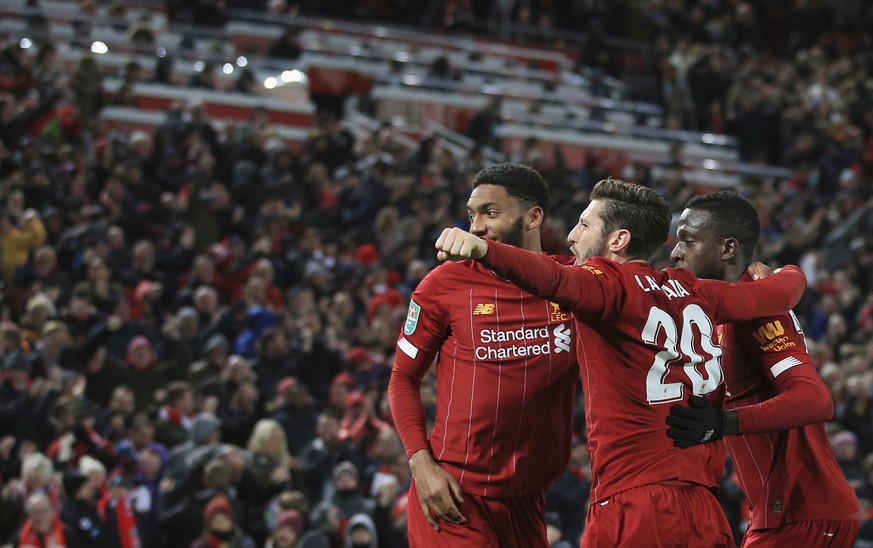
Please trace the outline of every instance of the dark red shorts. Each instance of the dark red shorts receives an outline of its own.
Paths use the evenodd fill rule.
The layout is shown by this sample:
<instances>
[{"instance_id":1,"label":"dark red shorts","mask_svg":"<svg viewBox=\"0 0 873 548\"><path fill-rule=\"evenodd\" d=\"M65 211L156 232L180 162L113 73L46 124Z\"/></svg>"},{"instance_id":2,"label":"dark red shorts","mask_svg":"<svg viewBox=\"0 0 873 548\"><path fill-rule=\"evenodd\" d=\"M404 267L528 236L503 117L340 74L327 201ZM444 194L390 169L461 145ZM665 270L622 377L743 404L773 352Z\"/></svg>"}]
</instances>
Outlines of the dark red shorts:
<instances>
[{"instance_id":1,"label":"dark red shorts","mask_svg":"<svg viewBox=\"0 0 873 548\"><path fill-rule=\"evenodd\" d=\"M582 548L649 547L683 547L696 548L735 547L730 527L718 501L711 491L704 487L688 483L672 482L668 484L652 484L626 490L598 503L592 504L589 509L585 531L580 544Z\"/></svg>"},{"instance_id":2,"label":"dark red shorts","mask_svg":"<svg viewBox=\"0 0 873 548\"><path fill-rule=\"evenodd\" d=\"M797 547L805 547L852 548L858 535L859 521L857 515L854 519L806 521L786 524L778 528L756 531L748 531L743 538L742 548Z\"/></svg>"},{"instance_id":3,"label":"dark red shorts","mask_svg":"<svg viewBox=\"0 0 873 548\"><path fill-rule=\"evenodd\" d=\"M542 492L511 497L497 498L475 496L467 493L463 495L464 501L458 509L467 520L466 525L456 525L439 521L439 532L433 529L424 516L413 480L409 494L407 513L409 542L412 548L548 548L544 516L545 510L545 498Z\"/></svg>"}]
</instances>

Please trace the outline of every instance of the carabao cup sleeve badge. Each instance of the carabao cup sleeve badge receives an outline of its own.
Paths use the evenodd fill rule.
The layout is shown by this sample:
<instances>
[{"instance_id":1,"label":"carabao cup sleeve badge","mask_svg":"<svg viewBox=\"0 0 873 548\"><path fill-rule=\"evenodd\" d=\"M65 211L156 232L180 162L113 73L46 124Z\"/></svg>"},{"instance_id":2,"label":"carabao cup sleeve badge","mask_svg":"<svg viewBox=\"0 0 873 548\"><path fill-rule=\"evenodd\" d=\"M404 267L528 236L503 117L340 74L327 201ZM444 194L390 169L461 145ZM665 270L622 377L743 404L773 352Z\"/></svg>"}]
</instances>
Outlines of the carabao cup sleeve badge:
<instances>
[{"instance_id":1,"label":"carabao cup sleeve badge","mask_svg":"<svg viewBox=\"0 0 873 548\"><path fill-rule=\"evenodd\" d=\"M407 317L404 326L404 334L408 336L413 334L416 329L420 317L421 309L420 305L419 305L412 300L410 300Z\"/></svg>"}]
</instances>

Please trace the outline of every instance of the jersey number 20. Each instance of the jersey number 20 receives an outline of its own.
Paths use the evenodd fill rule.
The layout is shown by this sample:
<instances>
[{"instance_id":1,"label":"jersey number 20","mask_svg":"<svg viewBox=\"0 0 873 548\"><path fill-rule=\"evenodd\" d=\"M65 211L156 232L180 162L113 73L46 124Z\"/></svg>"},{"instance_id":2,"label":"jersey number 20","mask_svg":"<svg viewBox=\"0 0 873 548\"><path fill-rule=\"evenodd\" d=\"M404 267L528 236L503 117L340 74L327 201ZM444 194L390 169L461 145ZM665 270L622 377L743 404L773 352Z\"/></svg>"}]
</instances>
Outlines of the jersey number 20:
<instances>
[{"instance_id":1,"label":"jersey number 20","mask_svg":"<svg viewBox=\"0 0 873 548\"><path fill-rule=\"evenodd\" d=\"M682 310L682 325L677 327L676 322L667 312L656 307L651 308L648 319L642 332L642 340L649 344L657 344L663 334L664 348L655 355L655 359L648 372L646 382L648 404L659 404L682 400L684 382L665 382L672 366L682 366L691 384L692 393L696 395L704 395L712 392L721 384L723 375L720 362L723 350L712 341L714 328L710 319L697 304L690 304ZM704 377L696 367L705 360L703 368L708 376ZM698 353L698 349L708 355L708 359Z\"/></svg>"}]
</instances>

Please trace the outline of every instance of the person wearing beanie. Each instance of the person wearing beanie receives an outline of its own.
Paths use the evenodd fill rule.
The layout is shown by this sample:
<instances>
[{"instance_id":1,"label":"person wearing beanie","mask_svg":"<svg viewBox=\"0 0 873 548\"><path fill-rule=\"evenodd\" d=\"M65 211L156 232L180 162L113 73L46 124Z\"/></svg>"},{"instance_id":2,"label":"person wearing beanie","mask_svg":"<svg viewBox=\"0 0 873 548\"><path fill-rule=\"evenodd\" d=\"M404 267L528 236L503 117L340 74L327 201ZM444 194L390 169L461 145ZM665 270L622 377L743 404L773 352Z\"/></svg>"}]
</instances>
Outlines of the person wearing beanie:
<instances>
[{"instance_id":1,"label":"person wearing beanie","mask_svg":"<svg viewBox=\"0 0 873 548\"><path fill-rule=\"evenodd\" d=\"M278 386L275 402L277 406L271 417L280 423L285 432L288 443L288 452L298 458L306 444L316 437L317 412L307 384L292 376L282 378Z\"/></svg>"},{"instance_id":2,"label":"person wearing beanie","mask_svg":"<svg viewBox=\"0 0 873 548\"><path fill-rule=\"evenodd\" d=\"M205 376L220 376L221 372L225 369L227 360L230 354L231 346L227 339L224 335L218 333L211 336L204 344L203 353L206 363L206 372Z\"/></svg>"},{"instance_id":3,"label":"person wearing beanie","mask_svg":"<svg viewBox=\"0 0 873 548\"><path fill-rule=\"evenodd\" d=\"M205 458L212 454L220 448L222 421L213 414L204 412L199 414L193 421L191 425L190 438L176 446L169 452L167 467L167 472L174 477L179 478L189 477L191 459L193 455L202 453ZM213 451L206 448L215 449Z\"/></svg>"},{"instance_id":4,"label":"person wearing beanie","mask_svg":"<svg viewBox=\"0 0 873 548\"><path fill-rule=\"evenodd\" d=\"M83 474L75 470L66 472L62 480L64 498L62 503L61 520L67 548L110 548L112 544L108 536L104 521L100 517L96 503L96 490L93 483Z\"/></svg>"},{"instance_id":5,"label":"person wearing beanie","mask_svg":"<svg viewBox=\"0 0 873 548\"><path fill-rule=\"evenodd\" d=\"M298 510L290 509L282 512L278 517L272 534L267 540L264 548L298 548L300 538L304 530L303 518Z\"/></svg>"},{"instance_id":6,"label":"person wearing beanie","mask_svg":"<svg viewBox=\"0 0 873 548\"><path fill-rule=\"evenodd\" d=\"M377 530L372 518L366 514L360 513L354 515L350 518L346 529L344 546L347 548L375 548L379 547Z\"/></svg>"},{"instance_id":7,"label":"person wearing beanie","mask_svg":"<svg viewBox=\"0 0 873 548\"><path fill-rule=\"evenodd\" d=\"M212 498L206 506L204 512L204 528L202 536L191 544L191 548L255 548L255 542L249 537L235 524L233 509L227 495L221 494Z\"/></svg>"},{"instance_id":8,"label":"person wearing beanie","mask_svg":"<svg viewBox=\"0 0 873 548\"><path fill-rule=\"evenodd\" d=\"M88 455L84 455L79 459L78 466L79 473L85 476L94 489L96 494L96 498L100 498L106 491L106 487L107 471L105 466L99 461Z\"/></svg>"},{"instance_id":9,"label":"person wearing beanie","mask_svg":"<svg viewBox=\"0 0 873 548\"><path fill-rule=\"evenodd\" d=\"M343 538L343 531L347 529L346 525L355 514L365 514L372 517L375 513L376 507L375 501L363 495L360 488L360 478L358 469L352 462L344 461L336 465L333 470L333 486L334 492L332 496L323 500L313 508L311 516L312 526L320 529L333 539L341 542ZM330 517L335 515L340 519L338 523Z\"/></svg>"}]
</instances>

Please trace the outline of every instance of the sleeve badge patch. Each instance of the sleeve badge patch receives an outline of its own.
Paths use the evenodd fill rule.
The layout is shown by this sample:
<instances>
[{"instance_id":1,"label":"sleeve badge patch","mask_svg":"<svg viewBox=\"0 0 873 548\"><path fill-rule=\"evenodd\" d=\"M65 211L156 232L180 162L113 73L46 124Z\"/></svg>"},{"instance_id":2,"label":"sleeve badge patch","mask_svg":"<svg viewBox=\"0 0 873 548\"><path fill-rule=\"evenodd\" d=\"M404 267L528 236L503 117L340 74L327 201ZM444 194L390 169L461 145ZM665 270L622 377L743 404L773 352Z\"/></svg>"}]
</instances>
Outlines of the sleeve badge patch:
<instances>
[{"instance_id":1,"label":"sleeve badge patch","mask_svg":"<svg viewBox=\"0 0 873 548\"><path fill-rule=\"evenodd\" d=\"M420 315L421 309L420 305L419 305L412 300L410 300L407 317L404 326L404 334L408 336L413 334L416 330Z\"/></svg>"}]
</instances>

